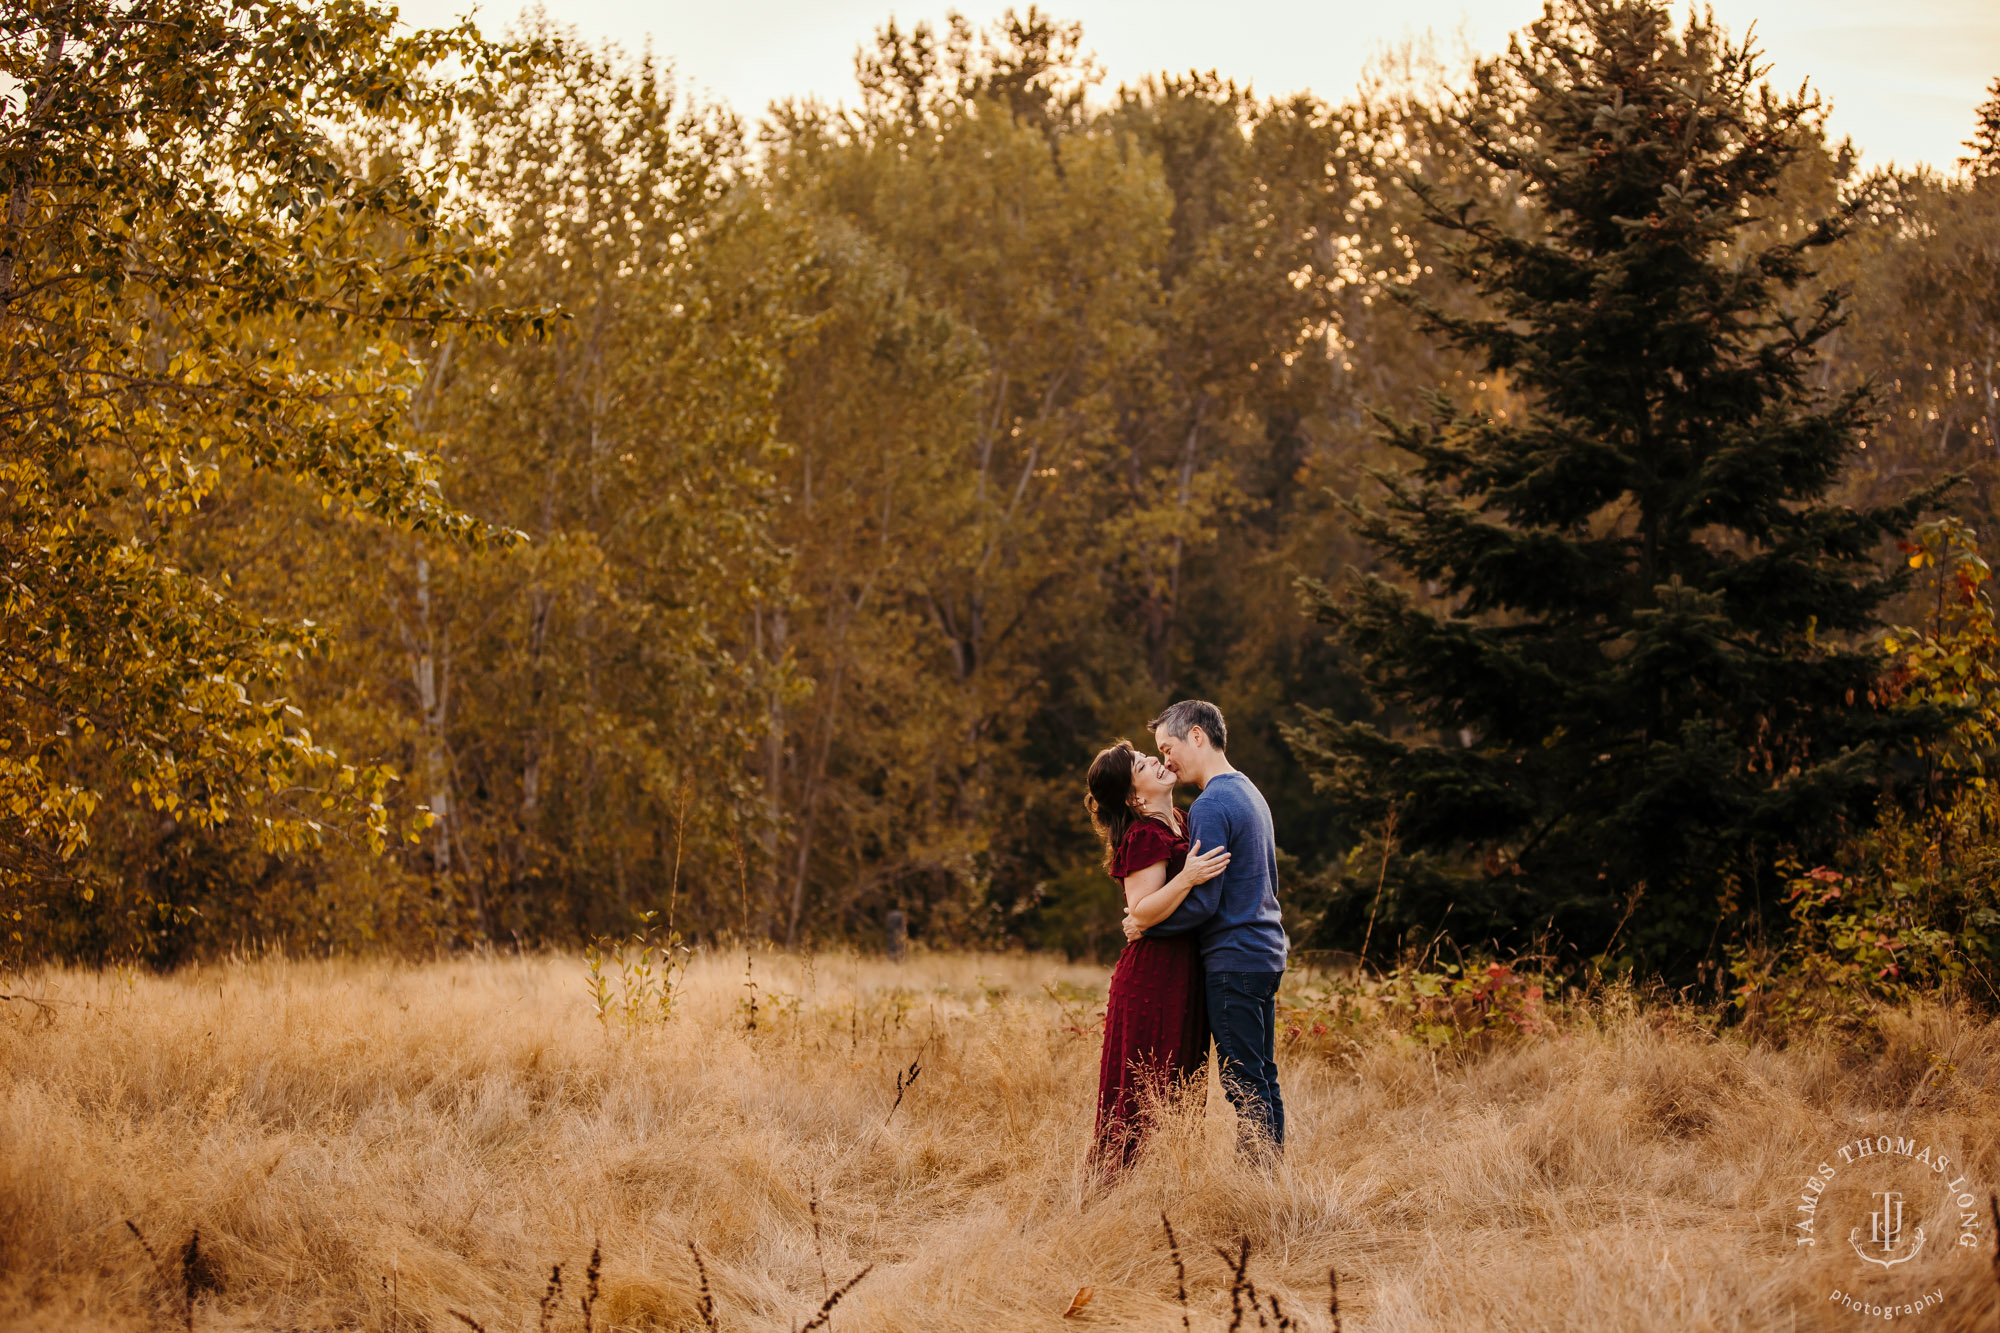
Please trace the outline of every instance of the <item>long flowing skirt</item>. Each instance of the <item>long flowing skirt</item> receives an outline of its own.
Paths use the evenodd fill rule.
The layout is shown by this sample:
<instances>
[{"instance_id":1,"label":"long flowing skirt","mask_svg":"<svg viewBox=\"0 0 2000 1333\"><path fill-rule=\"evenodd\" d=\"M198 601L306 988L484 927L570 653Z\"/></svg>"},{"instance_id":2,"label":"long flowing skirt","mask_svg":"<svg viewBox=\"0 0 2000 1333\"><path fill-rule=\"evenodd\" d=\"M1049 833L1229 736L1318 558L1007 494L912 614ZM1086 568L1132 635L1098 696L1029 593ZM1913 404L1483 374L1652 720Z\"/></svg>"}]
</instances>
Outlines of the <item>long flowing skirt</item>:
<instances>
[{"instance_id":1,"label":"long flowing skirt","mask_svg":"<svg viewBox=\"0 0 2000 1333\"><path fill-rule=\"evenodd\" d=\"M1120 955L1109 985L1092 1160L1107 1175L1132 1164L1146 1131L1149 1106L1178 1095L1205 1097L1209 1041L1203 970L1197 942L1190 936L1131 941Z\"/></svg>"}]
</instances>

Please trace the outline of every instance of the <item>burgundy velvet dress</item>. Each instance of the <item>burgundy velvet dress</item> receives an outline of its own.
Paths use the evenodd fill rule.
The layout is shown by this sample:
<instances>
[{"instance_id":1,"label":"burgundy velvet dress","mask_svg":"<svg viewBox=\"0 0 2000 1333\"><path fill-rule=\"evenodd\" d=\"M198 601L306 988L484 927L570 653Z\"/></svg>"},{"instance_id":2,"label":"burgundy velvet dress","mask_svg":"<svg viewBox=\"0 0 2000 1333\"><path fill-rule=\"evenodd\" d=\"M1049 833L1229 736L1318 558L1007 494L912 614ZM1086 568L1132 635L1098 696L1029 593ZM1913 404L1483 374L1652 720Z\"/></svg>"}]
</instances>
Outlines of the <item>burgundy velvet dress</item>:
<instances>
[{"instance_id":1,"label":"burgundy velvet dress","mask_svg":"<svg viewBox=\"0 0 2000 1333\"><path fill-rule=\"evenodd\" d=\"M1125 944L1109 984L1092 1160L1108 1175L1131 1164L1143 1139L1148 1102L1185 1094L1205 1098L1209 1040L1203 972L1197 941L1191 934L1159 938L1143 937ZM1149 818L1134 823L1112 858L1111 875L1118 880L1164 860L1169 881L1182 870L1190 848L1185 832Z\"/></svg>"}]
</instances>

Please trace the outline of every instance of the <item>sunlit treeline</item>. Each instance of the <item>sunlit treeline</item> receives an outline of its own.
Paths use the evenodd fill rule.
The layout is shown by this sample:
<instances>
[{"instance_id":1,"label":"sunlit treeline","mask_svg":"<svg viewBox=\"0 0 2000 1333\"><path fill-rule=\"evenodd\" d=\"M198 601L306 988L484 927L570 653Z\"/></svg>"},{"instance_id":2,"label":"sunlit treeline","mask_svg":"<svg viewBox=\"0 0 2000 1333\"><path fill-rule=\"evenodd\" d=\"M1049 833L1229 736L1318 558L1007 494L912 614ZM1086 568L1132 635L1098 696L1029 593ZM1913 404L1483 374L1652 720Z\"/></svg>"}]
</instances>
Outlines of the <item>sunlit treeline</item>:
<instances>
[{"instance_id":1,"label":"sunlit treeline","mask_svg":"<svg viewBox=\"0 0 2000 1333\"><path fill-rule=\"evenodd\" d=\"M1467 152L1449 106L1464 72L1405 51L1347 99L1258 99L1220 75L1163 76L1113 90L1096 81L1081 30L1032 11L983 30L885 27L860 54L851 97L732 112L691 98L677 72L541 23L498 40L398 36L379 12L305 7L261 30L224 5L176 0L181 29L82 5L10 19L0 64L19 89L0 128L12 190L5 255L2 668L1 867L18 951L158 958L266 937L319 948L574 940L670 913L677 930L796 940L871 932L895 908L925 937L1103 948L1116 936L1079 789L1088 755L1178 695L1214 698L1230 715L1232 755L1271 795L1303 939L1359 832L1329 818L1281 730L1306 708L1361 709L1351 668L1300 604L1300 577L1333 584L1372 563L1344 508L1388 455L1379 420L1419 414L1434 392L1500 416L1521 409L1505 379L1432 338L1403 294L1462 308L1408 179L1532 226L1512 179ZM1845 145L1805 142L1765 227L1781 232L1853 200L1861 223L1823 262L1853 311L1823 366L1831 388L1872 378L1880 405L1854 495L1966 468L1961 513L1989 520L2000 387L2000 164L1989 123L1964 170L1861 178Z\"/></svg>"}]
</instances>

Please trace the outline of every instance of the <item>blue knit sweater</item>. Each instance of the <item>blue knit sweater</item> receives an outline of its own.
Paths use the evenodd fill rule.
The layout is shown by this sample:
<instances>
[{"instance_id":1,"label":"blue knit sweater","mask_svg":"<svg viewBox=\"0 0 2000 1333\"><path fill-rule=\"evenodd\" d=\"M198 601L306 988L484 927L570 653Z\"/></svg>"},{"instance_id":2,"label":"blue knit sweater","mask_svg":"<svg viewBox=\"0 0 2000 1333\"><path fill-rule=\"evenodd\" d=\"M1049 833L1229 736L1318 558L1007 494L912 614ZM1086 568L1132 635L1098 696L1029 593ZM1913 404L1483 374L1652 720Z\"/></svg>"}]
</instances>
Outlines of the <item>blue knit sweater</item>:
<instances>
[{"instance_id":1,"label":"blue knit sweater","mask_svg":"<svg viewBox=\"0 0 2000 1333\"><path fill-rule=\"evenodd\" d=\"M1277 899L1278 880L1275 842L1270 808L1254 784L1239 772L1228 772L1212 778L1189 810L1190 835L1204 853L1220 846L1229 849L1232 861L1222 875L1194 887L1174 913L1146 933L1153 936L1197 933L1205 969L1210 972L1283 972L1289 948Z\"/></svg>"}]
</instances>

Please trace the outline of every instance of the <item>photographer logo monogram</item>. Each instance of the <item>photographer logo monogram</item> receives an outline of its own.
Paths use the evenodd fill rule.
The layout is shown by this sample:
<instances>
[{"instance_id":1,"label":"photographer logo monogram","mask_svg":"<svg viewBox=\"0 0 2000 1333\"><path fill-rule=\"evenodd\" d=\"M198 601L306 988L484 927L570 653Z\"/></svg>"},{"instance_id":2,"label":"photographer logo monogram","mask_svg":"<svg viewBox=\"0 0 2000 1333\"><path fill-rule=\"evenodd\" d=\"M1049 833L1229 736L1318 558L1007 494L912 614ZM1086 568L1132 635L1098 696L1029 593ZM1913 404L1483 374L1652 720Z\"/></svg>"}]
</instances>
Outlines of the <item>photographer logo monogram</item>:
<instances>
[{"instance_id":1,"label":"photographer logo monogram","mask_svg":"<svg viewBox=\"0 0 2000 1333\"><path fill-rule=\"evenodd\" d=\"M1878 1134L1844 1143L1806 1178L1800 1190L1791 1227L1798 1248L1838 1249L1852 1272L1851 1289L1835 1288L1827 1298L1871 1318L1888 1319L1919 1314L1943 1304L1944 1286L1932 1284L1914 1261L1928 1252L1934 1258L1951 1248L1974 1249L1980 1242L1983 1194L1950 1156L1915 1138Z\"/></svg>"},{"instance_id":2,"label":"photographer logo monogram","mask_svg":"<svg viewBox=\"0 0 2000 1333\"><path fill-rule=\"evenodd\" d=\"M1882 1201L1882 1207L1871 1214L1870 1247L1879 1244L1885 1256L1893 1250L1902 1234L1903 1196L1896 1191L1877 1191L1875 1197ZM1876 1256L1866 1253L1851 1233L1850 1243L1865 1261L1888 1267L1904 1262L1920 1251L1925 1237L1920 1226L1916 1231L1914 1244L1893 1258Z\"/></svg>"}]
</instances>

